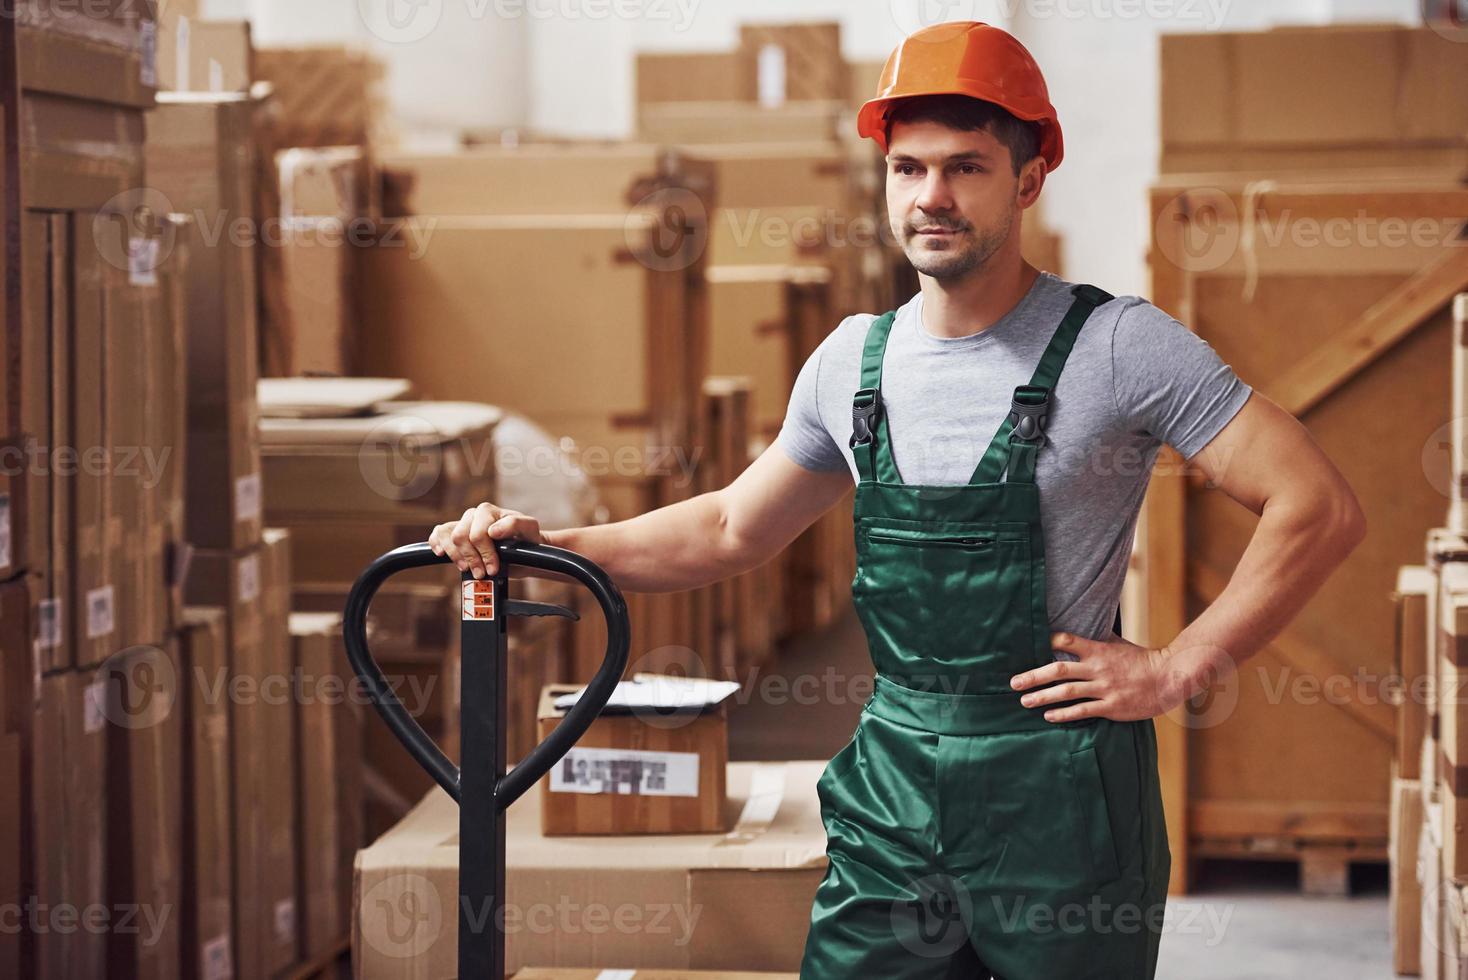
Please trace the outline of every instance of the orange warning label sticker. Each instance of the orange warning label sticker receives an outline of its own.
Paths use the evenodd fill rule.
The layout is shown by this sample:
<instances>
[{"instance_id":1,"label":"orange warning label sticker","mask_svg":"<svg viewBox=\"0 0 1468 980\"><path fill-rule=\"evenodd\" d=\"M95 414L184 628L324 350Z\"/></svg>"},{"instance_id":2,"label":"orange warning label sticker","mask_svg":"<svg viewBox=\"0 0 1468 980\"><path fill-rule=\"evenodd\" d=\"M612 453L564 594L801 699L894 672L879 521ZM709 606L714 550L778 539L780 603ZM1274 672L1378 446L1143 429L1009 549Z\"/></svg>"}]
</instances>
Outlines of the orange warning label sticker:
<instances>
[{"instance_id":1,"label":"orange warning label sticker","mask_svg":"<svg viewBox=\"0 0 1468 980\"><path fill-rule=\"evenodd\" d=\"M489 580L471 580L462 581L462 620L494 620L494 595L493 582Z\"/></svg>"}]
</instances>

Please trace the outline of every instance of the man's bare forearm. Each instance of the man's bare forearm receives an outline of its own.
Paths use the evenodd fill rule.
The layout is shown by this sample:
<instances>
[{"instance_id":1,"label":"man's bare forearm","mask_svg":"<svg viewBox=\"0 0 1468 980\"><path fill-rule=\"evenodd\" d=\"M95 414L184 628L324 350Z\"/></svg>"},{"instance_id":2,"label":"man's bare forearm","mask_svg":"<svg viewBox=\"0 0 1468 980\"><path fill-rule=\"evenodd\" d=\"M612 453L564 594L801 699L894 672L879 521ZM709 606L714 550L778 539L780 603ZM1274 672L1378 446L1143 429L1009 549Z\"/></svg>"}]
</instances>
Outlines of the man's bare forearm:
<instances>
[{"instance_id":1,"label":"man's bare forearm","mask_svg":"<svg viewBox=\"0 0 1468 980\"><path fill-rule=\"evenodd\" d=\"M746 570L751 564L749 549L740 546L729 531L719 492L708 492L619 522L541 532L547 543L578 552L604 568L622 591L649 593L676 591L701 587Z\"/></svg>"},{"instance_id":2,"label":"man's bare forearm","mask_svg":"<svg viewBox=\"0 0 1468 980\"><path fill-rule=\"evenodd\" d=\"M1267 502L1250 542L1222 593L1168 647L1188 697L1229 673L1269 643L1287 626L1364 536L1364 521L1351 498L1327 498L1324 504L1291 501Z\"/></svg>"}]
</instances>

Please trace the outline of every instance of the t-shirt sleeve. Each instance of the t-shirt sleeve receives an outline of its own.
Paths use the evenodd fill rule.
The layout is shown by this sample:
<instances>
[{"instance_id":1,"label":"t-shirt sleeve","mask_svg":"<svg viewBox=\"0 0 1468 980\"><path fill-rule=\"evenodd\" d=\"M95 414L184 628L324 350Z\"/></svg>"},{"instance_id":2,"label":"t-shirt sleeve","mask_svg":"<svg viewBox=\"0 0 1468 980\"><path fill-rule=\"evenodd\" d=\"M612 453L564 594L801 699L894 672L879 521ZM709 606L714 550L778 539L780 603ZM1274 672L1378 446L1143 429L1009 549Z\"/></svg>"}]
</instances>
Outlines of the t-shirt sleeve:
<instances>
[{"instance_id":1,"label":"t-shirt sleeve","mask_svg":"<svg viewBox=\"0 0 1468 980\"><path fill-rule=\"evenodd\" d=\"M826 345L823 343L808 357L798 374L792 389L785 417L777 439L787 456L804 468L815 471L831 471L845 469L847 465L841 450L822 420L818 398L818 382L821 360Z\"/></svg>"},{"instance_id":2,"label":"t-shirt sleeve","mask_svg":"<svg viewBox=\"0 0 1468 980\"><path fill-rule=\"evenodd\" d=\"M1144 432L1175 448L1185 459L1191 459L1225 427L1247 400L1252 391L1204 339L1152 304L1141 301L1122 310L1112 337L1112 364L1116 409L1130 430Z\"/></svg>"}]
</instances>

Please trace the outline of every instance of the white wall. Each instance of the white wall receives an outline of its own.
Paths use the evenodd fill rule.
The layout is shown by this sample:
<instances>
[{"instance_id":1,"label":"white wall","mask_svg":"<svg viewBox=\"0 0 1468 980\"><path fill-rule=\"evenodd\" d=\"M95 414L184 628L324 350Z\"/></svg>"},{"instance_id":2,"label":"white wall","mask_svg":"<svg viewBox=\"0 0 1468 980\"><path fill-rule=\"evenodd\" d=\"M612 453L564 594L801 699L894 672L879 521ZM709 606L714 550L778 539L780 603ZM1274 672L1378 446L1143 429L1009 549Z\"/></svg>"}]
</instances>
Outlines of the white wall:
<instances>
[{"instance_id":1,"label":"white wall","mask_svg":"<svg viewBox=\"0 0 1468 980\"><path fill-rule=\"evenodd\" d=\"M1321 23L1361 20L1412 22L1417 16L1417 0L303 0L203 0L209 16L251 16L260 44L353 41L367 44L389 61L392 107L406 133L423 138L468 126L519 125L566 135L618 137L631 134L634 112L634 55L639 50L724 50L735 45L740 22L836 19L842 24L844 52L851 58L884 58L904 33L938 20L977 19L1007 27L1025 41L1045 72L1066 135L1067 157L1048 184L1043 200L1046 222L1064 234L1066 273L1120 293L1146 293L1146 188L1154 178L1158 151L1158 35L1167 32L1251 29L1282 23Z\"/></svg>"}]
</instances>

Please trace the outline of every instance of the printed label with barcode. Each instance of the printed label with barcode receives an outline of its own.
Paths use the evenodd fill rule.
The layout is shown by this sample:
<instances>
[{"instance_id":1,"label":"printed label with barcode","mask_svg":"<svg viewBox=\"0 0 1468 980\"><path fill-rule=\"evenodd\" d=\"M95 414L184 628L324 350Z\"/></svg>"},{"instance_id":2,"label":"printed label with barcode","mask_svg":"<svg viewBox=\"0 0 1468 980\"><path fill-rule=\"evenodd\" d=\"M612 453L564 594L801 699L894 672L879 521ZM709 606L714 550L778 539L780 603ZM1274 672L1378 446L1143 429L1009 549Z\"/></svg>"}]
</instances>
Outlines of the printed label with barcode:
<instances>
[{"instance_id":1,"label":"printed label with barcode","mask_svg":"<svg viewBox=\"0 0 1468 980\"><path fill-rule=\"evenodd\" d=\"M100 731L104 726L106 718L104 707L107 694L106 680L99 680L88 685L84 690L84 733L91 734Z\"/></svg>"},{"instance_id":2,"label":"printed label with barcode","mask_svg":"<svg viewBox=\"0 0 1468 980\"><path fill-rule=\"evenodd\" d=\"M157 25L155 20L142 20L139 25L140 35L141 60L140 65L140 80L143 85L149 87L157 87Z\"/></svg>"},{"instance_id":3,"label":"printed label with barcode","mask_svg":"<svg viewBox=\"0 0 1468 980\"><path fill-rule=\"evenodd\" d=\"M12 563L10 494L0 494L0 569L8 570Z\"/></svg>"},{"instance_id":4,"label":"printed label with barcode","mask_svg":"<svg viewBox=\"0 0 1468 980\"><path fill-rule=\"evenodd\" d=\"M205 980L233 980L233 967L229 934L223 934L205 942L201 951L201 973Z\"/></svg>"},{"instance_id":5,"label":"printed label with barcode","mask_svg":"<svg viewBox=\"0 0 1468 980\"><path fill-rule=\"evenodd\" d=\"M256 473L238 478L235 483L235 521L242 522L257 520L261 515L262 499L260 474Z\"/></svg>"},{"instance_id":6,"label":"printed label with barcode","mask_svg":"<svg viewBox=\"0 0 1468 980\"><path fill-rule=\"evenodd\" d=\"M240 602L246 604L254 602L260 593L259 555L251 554L240 559L238 565L238 594Z\"/></svg>"},{"instance_id":7,"label":"printed label with barcode","mask_svg":"<svg viewBox=\"0 0 1468 980\"><path fill-rule=\"evenodd\" d=\"M108 635L114 630L114 588L111 584L87 591L86 599L87 639L95 639Z\"/></svg>"},{"instance_id":8,"label":"printed label with barcode","mask_svg":"<svg viewBox=\"0 0 1468 980\"><path fill-rule=\"evenodd\" d=\"M62 639L62 600L54 598L39 601L37 605L38 619L36 645L41 649L53 649L61 645Z\"/></svg>"},{"instance_id":9,"label":"printed label with barcode","mask_svg":"<svg viewBox=\"0 0 1468 980\"><path fill-rule=\"evenodd\" d=\"M135 286L153 286L157 284L156 270L160 248L160 239L142 236L131 236L128 245L128 270L129 284Z\"/></svg>"},{"instance_id":10,"label":"printed label with barcode","mask_svg":"<svg viewBox=\"0 0 1468 980\"><path fill-rule=\"evenodd\" d=\"M697 753L651 751L645 750L574 747L549 772L551 792L694 797L698 796L699 758Z\"/></svg>"},{"instance_id":11,"label":"printed label with barcode","mask_svg":"<svg viewBox=\"0 0 1468 980\"><path fill-rule=\"evenodd\" d=\"M176 75L174 87L177 91L190 91L190 24L189 17L181 14L178 18L175 36L175 69Z\"/></svg>"},{"instance_id":12,"label":"printed label with barcode","mask_svg":"<svg viewBox=\"0 0 1468 980\"><path fill-rule=\"evenodd\" d=\"M277 939L283 942L294 942L296 934L296 911L294 899L283 899L276 902L274 908L274 928Z\"/></svg>"}]
</instances>

